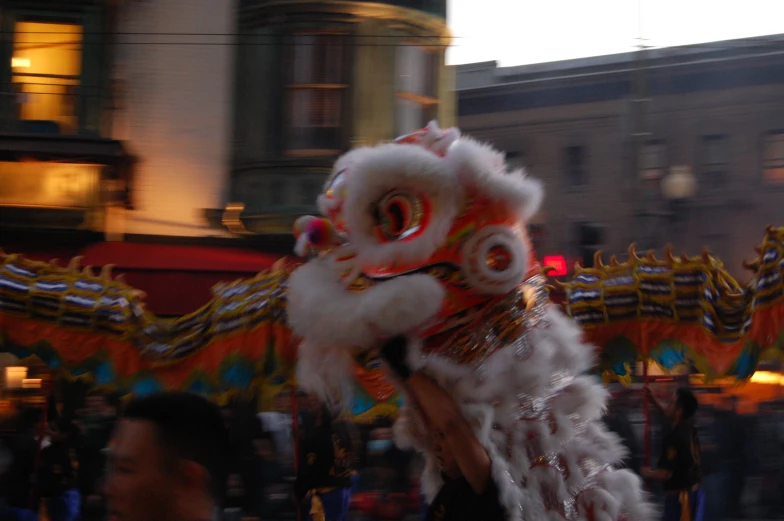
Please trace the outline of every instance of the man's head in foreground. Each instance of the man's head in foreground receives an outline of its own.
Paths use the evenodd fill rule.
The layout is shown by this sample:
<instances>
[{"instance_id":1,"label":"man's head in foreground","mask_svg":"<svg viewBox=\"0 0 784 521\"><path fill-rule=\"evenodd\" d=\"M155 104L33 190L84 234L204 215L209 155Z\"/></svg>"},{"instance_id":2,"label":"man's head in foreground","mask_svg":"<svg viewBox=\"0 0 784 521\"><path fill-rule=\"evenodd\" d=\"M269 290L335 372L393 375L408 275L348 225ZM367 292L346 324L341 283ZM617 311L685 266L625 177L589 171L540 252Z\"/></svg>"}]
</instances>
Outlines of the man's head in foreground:
<instances>
[{"instance_id":1,"label":"man's head in foreground","mask_svg":"<svg viewBox=\"0 0 784 521\"><path fill-rule=\"evenodd\" d=\"M116 430L111 453L111 466L106 489L111 521L208 521L225 488L229 455L229 439L219 409L205 399L195 395L183 393L162 393L132 401L126 408Z\"/></svg>"}]
</instances>

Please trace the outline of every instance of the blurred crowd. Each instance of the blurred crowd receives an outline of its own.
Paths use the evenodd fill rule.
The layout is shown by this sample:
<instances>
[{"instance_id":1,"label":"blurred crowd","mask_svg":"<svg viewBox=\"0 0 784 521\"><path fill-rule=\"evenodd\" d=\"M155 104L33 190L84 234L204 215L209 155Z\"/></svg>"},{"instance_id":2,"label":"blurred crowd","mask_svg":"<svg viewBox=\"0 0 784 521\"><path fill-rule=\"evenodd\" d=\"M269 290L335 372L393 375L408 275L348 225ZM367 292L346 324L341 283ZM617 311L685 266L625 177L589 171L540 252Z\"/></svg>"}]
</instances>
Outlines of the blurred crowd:
<instances>
[{"instance_id":1,"label":"blurred crowd","mask_svg":"<svg viewBox=\"0 0 784 521\"><path fill-rule=\"evenodd\" d=\"M223 406L221 415L232 437L231 473L225 485L224 511L218 516L227 521L246 519L294 519L307 491L328 483L351 493L343 499L350 502L351 519L377 520L421 519L424 508L419 489L419 478L424 464L418 456L398 449L393 442L391 423L383 420L368 426L331 416L325 406L309 396L299 395L296 400L281 394L271 411L258 413L255 406L238 402ZM112 396L91 391L76 408L54 403L45 408L19 408L3 423L0 441L0 520L47 519L54 521L100 520L106 517L103 489L112 434L121 403ZM756 414L739 414L736 399L728 395L719 406L701 405L696 418L701 444L702 487L706 498L705 520L712 521L728 519L766 519L784 516L784 401L761 403ZM643 396L639 391L627 389L613 394L605 421L630 451L624 465L638 473L645 466ZM664 423L651 408L651 435L652 459L656 460ZM329 471L312 462L321 451L331 455ZM292 407L297 407L297 423L292 422Z\"/></svg>"},{"instance_id":2,"label":"blurred crowd","mask_svg":"<svg viewBox=\"0 0 784 521\"><path fill-rule=\"evenodd\" d=\"M742 415L738 410L738 397L728 394L721 397L718 405L700 404L695 420L699 435L701 451L701 487L705 495L705 521L717 521L735 519L774 519L784 517L784 400L780 400L760 403L756 413ZM623 464L639 474L645 463L644 445L645 427L643 394L635 390L618 390L610 400L605 420L609 428L623 440L629 455ZM650 412L651 461L654 465L659 457L666 422L652 406ZM652 489L658 500L662 500L661 491Z\"/></svg>"},{"instance_id":3,"label":"blurred crowd","mask_svg":"<svg viewBox=\"0 0 784 521\"><path fill-rule=\"evenodd\" d=\"M246 519L295 519L305 494L326 479L334 481L334 476L320 476L321 469L308 465L307 459L322 451L339 454L347 488L351 490L351 517L375 519L401 519L408 515L419 515L421 508L418 480L422 466L414 454L400 451L392 441L391 422L385 421L372 425L359 425L331 416L323 404L303 394L296 398L298 421L296 427L292 420L292 398L281 394L272 410L260 413L251 404L236 402L221 407L222 418L231 435L231 471L226 484L221 518L226 521ZM0 438L0 520L98 521L107 518L104 487L112 434L122 405L114 396L91 391L84 399L81 407L64 410L63 405L52 403L48 408L20 407L3 423ZM295 454L294 428L298 429L299 454ZM297 455L301 461L299 475L294 468Z\"/></svg>"}]
</instances>

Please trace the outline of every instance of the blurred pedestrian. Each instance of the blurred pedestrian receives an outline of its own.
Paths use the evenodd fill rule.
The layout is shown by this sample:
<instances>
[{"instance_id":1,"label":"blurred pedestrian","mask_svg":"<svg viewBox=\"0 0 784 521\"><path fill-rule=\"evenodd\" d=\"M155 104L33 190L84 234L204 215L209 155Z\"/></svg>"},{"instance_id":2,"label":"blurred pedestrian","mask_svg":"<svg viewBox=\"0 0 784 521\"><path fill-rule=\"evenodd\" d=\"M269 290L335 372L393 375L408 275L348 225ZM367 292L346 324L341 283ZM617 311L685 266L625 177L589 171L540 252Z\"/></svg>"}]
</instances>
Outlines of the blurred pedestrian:
<instances>
[{"instance_id":1,"label":"blurred pedestrian","mask_svg":"<svg viewBox=\"0 0 784 521\"><path fill-rule=\"evenodd\" d=\"M315 521L347 521L354 475L354 450L349 426L338 418L334 418L328 408L316 398L312 397L304 402L309 405L307 411L303 411L303 424L300 429L299 450L299 466L296 479L295 492L298 501L303 505L306 518Z\"/></svg>"},{"instance_id":2,"label":"blurred pedestrian","mask_svg":"<svg viewBox=\"0 0 784 521\"><path fill-rule=\"evenodd\" d=\"M110 456L111 463L106 489L110 519L114 521L206 521L214 518L221 504L228 479L227 463L230 457L229 436L217 407L199 396L183 393L162 393L132 401L127 406L116 430Z\"/></svg>"},{"instance_id":3,"label":"blurred pedestrian","mask_svg":"<svg viewBox=\"0 0 784 521\"><path fill-rule=\"evenodd\" d=\"M39 470L39 480L40 494L44 498L48 517L50 521L76 521L80 518L82 498L77 487L76 470L78 466L76 455L76 441L77 434L74 426L68 420L60 420L57 425L49 434L50 442L41 452L41 466Z\"/></svg>"},{"instance_id":4,"label":"blurred pedestrian","mask_svg":"<svg viewBox=\"0 0 784 521\"><path fill-rule=\"evenodd\" d=\"M704 494L700 488L701 474L701 459L699 439L694 421L699 404L690 390L678 388L668 407L663 408L671 427L664 439L663 449L657 469L646 467L641 470L643 478L662 483L666 494L662 521L680 521L687 519L694 521L702 521L704 509ZM658 408L662 408L651 395Z\"/></svg>"}]
</instances>

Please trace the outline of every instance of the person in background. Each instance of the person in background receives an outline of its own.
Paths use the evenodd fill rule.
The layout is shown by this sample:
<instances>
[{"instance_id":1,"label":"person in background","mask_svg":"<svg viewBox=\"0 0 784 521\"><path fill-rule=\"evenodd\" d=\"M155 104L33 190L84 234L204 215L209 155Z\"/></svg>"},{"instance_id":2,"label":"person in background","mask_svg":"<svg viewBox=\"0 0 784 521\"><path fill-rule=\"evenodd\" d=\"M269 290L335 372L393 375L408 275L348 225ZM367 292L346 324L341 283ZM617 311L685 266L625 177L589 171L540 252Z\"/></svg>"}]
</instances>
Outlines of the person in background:
<instances>
[{"instance_id":1,"label":"person in background","mask_svg":"<svg viewBox=\"0 0 784 521\"><path fill-rule=\"evenodd\" d=\"M84 408L78 412L78 418L74 423L78 429L78 458L79 462L78 483L80 493L85 502L85 506L91 517L94 510L99 510L101 499L100 494L102 481L106 467L103 449L107 446L116 423L116 408L111 406L106 395L99 391L92 391L86 396Z\"/></svg>"},{"instance_id":2,"label":"person in background","mask_svg":"<svg viewBox=\"0 0 784 521\"><path fill-rule=\"evenodd\" d=\"M762 518L775 518L784 514L784 422L774 402L760 404L757 436L755 438L759 455L761 482L758 500Z\"/></svg>"},{"instance_id":3,"label":"person in background","mask_svg":"<svg viewBox=\"0 0 784 521\"><path fill-rule=\"evenodd\" d=\"M705 493L705 519L719 521L726 517L726 501L727 495L725 491L727 485L723 469L726 465L723 451L726 447L726 436L717 411L712 407L703 407L698 411L696 423L701 444L701 468L702 474L701 487Z\"/></svg>"},{"instance_id":4,"label":"person in background","mask_svg":"<svg viewBox=\"0 0 784 521\"><path fill-rule=\"evenodd\" d=\"M208 521L214 518L222 503L229 472L227 463L230 455L229 436L217 407L203 398L192 394L171 392L158 394L134 400L127 405L115 431L110 458L110 466L106 487L110 521Z\"/></svg>"},{"instance_id":5,"label":"person in background","mask_svg":"<svg viewBox=\"0 0 784 521\"><path fill-rule=\"evenodd\" d=\"M738 397L730 394L724 397L722 401L721 421L726 442L722 452L723 462L726 468L725 474L727 501L725 514L727 518L738 519L743 517L742 500L748 463L747 438L745 419L738 411Z\"/></svg>"},{"instance_id":6,"label":"person in background","mask_svg":"<svg viewBox=\"0 0 784 521\"><path fill-rule=\"evenodd\" d=\"M55 428L49 434L51 443L41 451L41 465L39 471L39 481L40 493L45 502L47 514L50 521L76 521L80 519L81 505L81 497L77 487L76 470L77 466L75 441L77 434L75 427L66 420L60 420Z\"/></svg>"},{"instance_id":7,"label":"person in background","mask_svg":"<svg viewBox=\"0 0 784 521\"><path fill-rule=\"evenodd\" d=\"M13 457L8 472L10 477L8 489L8 506L15 509L22 510L31 509L32 483L35 461L35 456L38 449L37 431L41 420L41 410L34 408L22 408L17 415L17 426L16 431L9 441L8 448Z\"/></svg>"},{"instance_id":8,"label":"person in background","mask_svg":"<svg viewBox=\"0 0 784 521\"><path fill-rule=\"evenodd\" d=\"M254 447L256 459L256 484L255 493L250 494L254 505L254 511L260 515L268 514L271 509L270 501L270 494L272 489L278 482L280 478L280 465L276 456L276 451L272 434L262 429L254 438Z\"/></svg>"},{"instance_id":9,"label":"person in background","mask_svg":"<svg viewBox=\"0 0 784 521\"><path fill-rule=\"evenodd\" d=\"M31 476L22 472L28 472L32 473L36 442L34 430L24 428L27 423L37 421L36 415L27 413L23 410L16 415L0 419L1 426L11 434L0 443L3 463L2 478L2 494L0 494L0 521L38 521L38 514L30 508L30 494ZM24 491L25 496L18 496L20 489Z\"/></svg>"},{"instance_id":10,"label":"person in background","mask_svg":"<svg viewBox=\"0 0 784 521\"><path fill-rule=\"evenodd\" d=\"M604 419L605 423L610 431L618 435L621 439L628 452L625 458L621 463L620 467L630 469L636 474L640 474L642 465L640 445L628 414L628 395L622 392L613 398L611 405L608 409Z\"/></svg>"},{"instance_id":11,"label":"person in background","mask_svg":"<svg viewBox=\"0 0 784 521\"><path fill-rule=\"evenodd\" d=\"M264 431L268 432L272 435L278 461L281 467L281 472L285 475L293 475L294 465L291 402L291 397L288 392L282 392L277 395L275 399L275 410L262 412L258 415L262 422Z\"/></svg>"},{"instance_id":12,"label":"person in background","mask_svg":"<svg viewBox=\"0 0 784 521\"><path fill-rule=\"evenodd\" d=\"M303 506L308 519L315 521L346 521L349 509L354 475L352 438L347 424L337 418L333 418L328 408L313 396L303 401L307 406L307 410L302 413L303 423L300 429L299 445L299 467L296 478L295 491L296 498Z\"/></svg>"},{"instance_id":13,"label":"person in background","mask_svg":"<svg viewBox=\"0 0 784 521\"><path fill-rule=\"evenodd\" d=\"M701 475L701 457L699 439L694 421L699 404L691 391L682 388L677 390L668 407L664 408L656 400L648 388L645 388L657 408L664 410L671 428L664 438L663 449L657 468L644 467L641 474L643 478L662 483L666 495L662 521L681 521L686 518L695 521L702 521L703 517L705 497L700 487Z\"/></svg>"}]
</instances>

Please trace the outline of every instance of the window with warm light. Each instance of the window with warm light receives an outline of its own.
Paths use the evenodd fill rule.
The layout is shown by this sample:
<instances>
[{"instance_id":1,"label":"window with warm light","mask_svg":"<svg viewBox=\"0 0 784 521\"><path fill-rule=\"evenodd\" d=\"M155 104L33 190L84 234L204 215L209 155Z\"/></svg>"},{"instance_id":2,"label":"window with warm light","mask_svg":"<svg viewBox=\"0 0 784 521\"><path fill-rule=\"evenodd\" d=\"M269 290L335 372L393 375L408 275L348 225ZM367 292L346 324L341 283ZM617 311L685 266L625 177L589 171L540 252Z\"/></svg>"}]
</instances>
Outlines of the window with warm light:
<instances>
[{"instance_id":1,"label":"window with warm light","mask_svg":"<svg viewBox=\"0 0 784 521\"><path fill-rule=\"evenodd\" d=\"M289 51L289 67L286 85L286 137L285 148L287 152L299 155L327 155L337 153L343 149L344 134L343 130L345 97L348 87L345 36L340 34L295 34L288 37L285 48Z\"/></svg>"},{"instance_id":2,"label":"window with warm light","mask_svg":"<svg viewBox=\"0 0 784 521\"><path fill-rule=\"evenodd\" d=\"M20 120L50 122L57 125L59 132L66 133L74 132L78 126L77 103L82 65L82 51L83 29L81 25L73 24L19 21L15 25L13 53L11 60L12 82L16 93Z\"/></svg>"},{"instance_id":3,"label":"window with warm light","mask_svg":"<svg viewBox=\"0 0 784 521\"><path fill-rule=\"evenodd\" d=\"M763 147L763 178L766 183L775 184L784 184L784 131L772 132L765 136Z\"/></svg>"},{"instance_id":4,"label":"window with warm light","mask_svg":"<svg viewBox=\"0 0 784 521\"><path fill-rule=\"evenodd\" d=\"M5 387L8 389L20 389L23 385L23 381L27 378L28 368L21 366L10 366L5 368Z\"/></svg>"},{"instance_id":5,"label":"window with warm light","mask_svg":"<svg viewBox=\"0 0 784 521\"><path fill-rule=\"evenodd\" d=\"M64 208L88 208L97 204L101 166L94 165L33 162L0 162L0 206Z\"/></svg>"},{"instance_id":6,"label":"window with warm light","mask_svg":"<svg viewBox=\"0 0 784 521\"><path fill-rule=\"evenodd\" d=\"M438 74L441 56L438 52L411 44L403 43L396 48L396 135L402 135L425 126L432 120L436 119L438 107Z\"/></svg>"}]
</instances>

